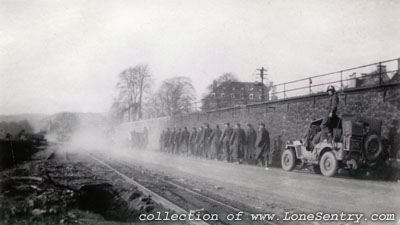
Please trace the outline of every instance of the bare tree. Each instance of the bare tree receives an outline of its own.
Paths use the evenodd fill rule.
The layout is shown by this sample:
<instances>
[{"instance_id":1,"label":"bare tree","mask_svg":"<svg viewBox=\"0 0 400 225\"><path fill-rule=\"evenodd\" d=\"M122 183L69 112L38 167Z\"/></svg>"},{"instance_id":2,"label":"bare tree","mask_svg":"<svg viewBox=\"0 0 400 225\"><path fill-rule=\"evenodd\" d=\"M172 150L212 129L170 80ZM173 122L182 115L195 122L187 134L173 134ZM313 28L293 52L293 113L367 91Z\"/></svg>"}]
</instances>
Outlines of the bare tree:
<instances>
[{"instance_id":1,"label":"bare tree","mask_svg":"<svg viewBox=\"0 0 400 225\"><path fill-rule=\"evenodd\" d=\"M225 73L220 76L217 78L217 82L222 83L226 81L238 81L238 80L235 74L234 74L230 72L229 73Z\"/></svg>"},{"instance_id":2,"label":"bare tree","mask_svg":"<svg viewBox=\"0 0 400 225\"><path fill-rule=\"evenodd\" d=\"M118 104L114 105L119 107L122 112L128 111L128 121L142 119L143 98L144 94L150 89L152 83L151 76L149 70L148 65L144 64L140 64L129 68L123 71L119 74L119 81L117 84L119 91L119 95L117 99Z\"/></svg>"},{"instance_id":3,"label":"bare tree","mask_svg":"<svg viewBox=\"0 0 400 225\"><path fill-rule=\"evenodd\" d=\"M144 106L143 109L144 113L144 117L149 118L154 118L161 117L166 115L163 110L164 109L164 105L161 97L159 93L158 92L153 94L152 94L147 97L144 102Z\"/></svg>"},{"instance_id":4,"label":"bare tree","mask_svg":"<svg viewBox=\"0 0 400 225\"><path fill-rule=\"evenodd\" d=\"M156 102L159 109L159 113L165 115L171 116L189 112L192 111L192 104L195 99L195 90L190 79L185 77L175 77L163 81L157 93L156 98Z\"/></svg>"},{"instance_id":5,"label":"bare tree","mask_svg":"<svg viewBox=\"0 0 400 225\"><path fill-rule=\"evenodd\" d=\"M118 98L116 99L114 99L113 103L109 111L109 116L113 122L119 123L123 121L123 117L126 112L128 109L125 105L125 104L120 102Z\"/></svg>"}]
</instances>

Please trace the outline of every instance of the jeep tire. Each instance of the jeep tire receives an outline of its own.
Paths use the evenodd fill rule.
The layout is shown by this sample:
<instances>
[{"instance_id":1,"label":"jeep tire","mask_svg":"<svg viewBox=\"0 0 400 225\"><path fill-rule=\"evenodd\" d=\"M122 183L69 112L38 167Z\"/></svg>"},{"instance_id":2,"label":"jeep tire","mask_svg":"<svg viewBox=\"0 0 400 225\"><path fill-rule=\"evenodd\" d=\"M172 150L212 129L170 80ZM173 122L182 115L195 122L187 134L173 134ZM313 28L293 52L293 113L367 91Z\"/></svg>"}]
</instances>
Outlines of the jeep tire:
<instances>
[{"instance_id":1,"label":"jeep tire","mask_svg":"<svg viewBox=\"0 0 400 225\"><path fill-rule=\"evenodd\" d=\"M335 175L337 171L338 167L338 161L337 161L335 156L332 152L328 151L329 152L325 152L322 156L319 164L320 166L321 173L325 176L326 176L330 177Z\"/></svg>"},{"instance_id":2,"label":"jeep tire","mask_svg":"<svg viewBox=\"0 0 400 225\"><path fill-rule=\"evenodd\" d=\"M281 159L282 168L287 171L289 171L293 170L296 165L296 156L293 150L291 149L286 149L283 153Z\"/></svg>"},{"instance_id":3,"label":"jeep tire","mask_svg":"<svg viewBox=\"0 0 400 225\"><path fill-rule=\"evenodd\" d=\"M370 163L374 163L378 160L382 153L382 144L380 139L378 135L374 134L371 134L366 137L364 145L364 152L366 160Z\"/></svg>"}]
</instances>

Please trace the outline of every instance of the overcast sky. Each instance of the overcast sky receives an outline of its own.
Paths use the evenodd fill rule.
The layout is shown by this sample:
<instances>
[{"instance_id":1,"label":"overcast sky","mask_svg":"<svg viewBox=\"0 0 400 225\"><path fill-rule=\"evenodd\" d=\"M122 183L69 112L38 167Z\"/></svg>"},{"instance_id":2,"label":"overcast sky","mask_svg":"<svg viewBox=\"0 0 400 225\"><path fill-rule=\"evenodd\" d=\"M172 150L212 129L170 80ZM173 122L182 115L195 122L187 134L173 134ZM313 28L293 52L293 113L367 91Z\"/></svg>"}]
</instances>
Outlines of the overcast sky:
<instances>
[{"instance_id":1,"label":"overcast sky","mask_svg":"<svg viewBox=\"0 0 400 225\"><path fill-rule=\"evenodd\" d=\"M233 72L243 81L256 81L256 68L263 66L269 69L269 79L278 83L387 59L400 57L400 1L379 0L341 1L262 0L222 1L211 0L153 1L99 1L16 0L0 1L0 114L25 113L53 113L63 111L88 112L107 112L116 93L115 85L118 73L127 67L142 63L147 63L156 82L160 83L163 79L178 75L192 78L199 98L214 78L225 72Z\"/></svg>"}]
</instances>

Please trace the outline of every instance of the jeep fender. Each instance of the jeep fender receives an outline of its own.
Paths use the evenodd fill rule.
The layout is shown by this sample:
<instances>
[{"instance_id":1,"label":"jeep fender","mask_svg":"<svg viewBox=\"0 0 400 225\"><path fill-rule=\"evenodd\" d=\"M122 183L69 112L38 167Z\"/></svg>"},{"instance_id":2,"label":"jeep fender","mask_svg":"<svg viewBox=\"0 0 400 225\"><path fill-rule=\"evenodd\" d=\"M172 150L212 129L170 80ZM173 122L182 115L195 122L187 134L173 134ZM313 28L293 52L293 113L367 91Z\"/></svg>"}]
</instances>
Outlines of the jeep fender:
<instances>
[{"instance_id":1,"label":"jeep fender","mask_svg":"<svg viewBox=\"0 0 400 225\"><path fill-rule=\"evenodd\" d=\"M299 159L301 156L301 151L298 151L296 147L296 145L286 145L285 149L292 149L295 153L297 159Z\"/></svg>"},{"instance_id":2,"label":"jeep fender","mask_svg":"<svg viewBox=\"0 0 400 225\"><path fill-rule=\"evenodd\" d=\"M322 142L324 143L320 143L315 147L321 150L317 150L318 152L318 159L320 160L322 156L325 152L330 151L334 154L336 159L339 160L343 160L344 156L344 153L342 149L340 148L337 150L335 150L334 146L330 143L326 143Z\"/></svg>"}]
</instances>

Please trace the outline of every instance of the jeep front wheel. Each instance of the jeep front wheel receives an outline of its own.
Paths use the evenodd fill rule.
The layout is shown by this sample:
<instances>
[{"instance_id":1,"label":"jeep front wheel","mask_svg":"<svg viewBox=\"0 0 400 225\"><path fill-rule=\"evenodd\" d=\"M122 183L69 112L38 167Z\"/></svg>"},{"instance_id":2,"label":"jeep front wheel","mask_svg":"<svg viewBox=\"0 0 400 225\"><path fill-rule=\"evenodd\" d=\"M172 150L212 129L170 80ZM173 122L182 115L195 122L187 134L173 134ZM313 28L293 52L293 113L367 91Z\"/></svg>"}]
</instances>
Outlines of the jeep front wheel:
<instances>
[{"instance_id":1,"label":"jeep front wheel","mask_svg":"<svg viewBox=\"0 0 400 225\"><path fill-rule=\"evenodd\" d=\"M281 159L282 168L287 171L289 171L293 170L296 164L296 157L294 151L290 149L286 149L283 153Z\"/></svg>"},{"instance_id":2,"label":"jeep front wheel","mask_svg":"<svg viewBox=\"0 0 400 225\"><path fill-rule=\"evenodd\" d=\"M326 176L330 177L335 175L337 171L338 167L338 163L335 156L332 152L327 152L323 154L320 161L320 167L321 173L325 176Z\"/></svg>"}]
</instances>

